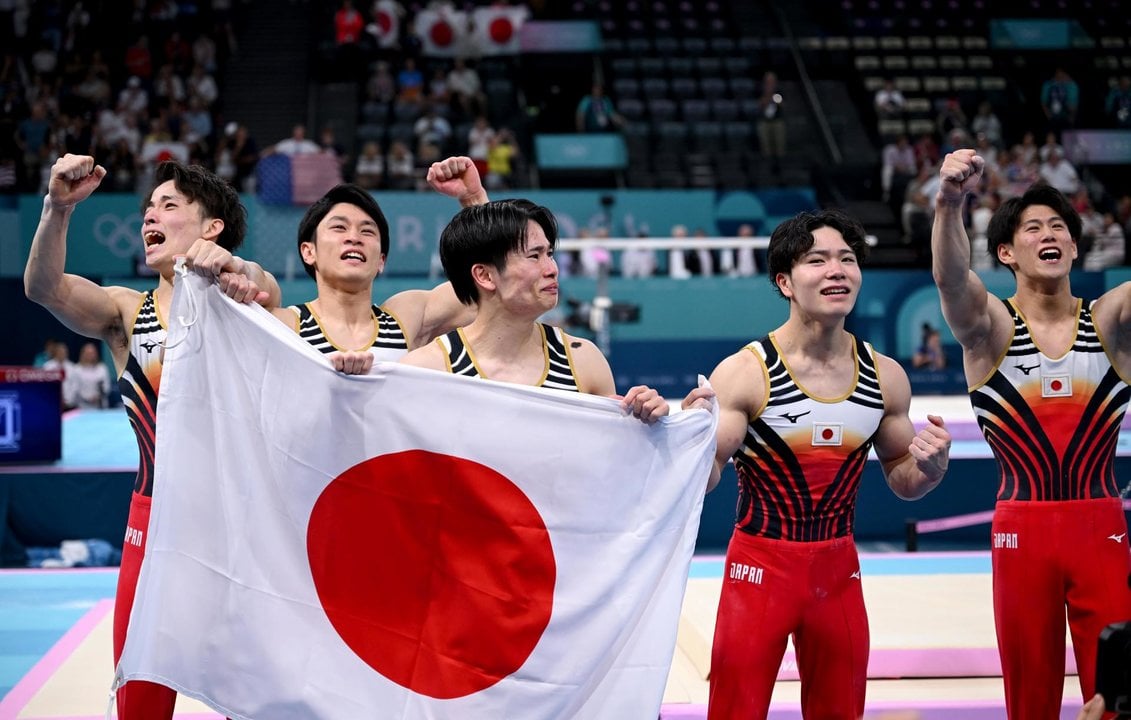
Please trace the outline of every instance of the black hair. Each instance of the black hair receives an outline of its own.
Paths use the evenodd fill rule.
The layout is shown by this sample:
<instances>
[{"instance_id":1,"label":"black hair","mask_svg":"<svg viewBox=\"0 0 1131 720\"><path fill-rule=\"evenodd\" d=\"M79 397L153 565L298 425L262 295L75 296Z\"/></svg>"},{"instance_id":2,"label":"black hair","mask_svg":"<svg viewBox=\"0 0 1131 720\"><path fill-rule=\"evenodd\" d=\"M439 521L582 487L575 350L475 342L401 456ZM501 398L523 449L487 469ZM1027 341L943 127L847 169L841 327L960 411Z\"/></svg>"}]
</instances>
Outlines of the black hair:
<instances>
[{"instance_id":1,"label":"black hair","mask_svg":"<svg viewBox=\"0 0 1131 720\"><path fill-rule=\"evenodd\" d=\"M367 190L353 184L346 183L337 185L312 204L300 221L297 238L300 260L302 256L301 247L304 242L316 243L316 228L335 205L342 203L356 206L369 216L377 225L380 240L381 252L387 259L390 244L388 222L378 203ZM316 277L314 267L303 260L305 270L312 278Z\"/></svg>"},{"instance_id":2,"label":"black hair","mask_svg":"<svg viewBox=\"0 0 1131 720\"><path fill-rule=\"evenodd\" d=\"M150 191L142 200L141 213L145 214L154 190L163 183L173 181L175 188L191 202L200 204L202 218L222 220L224 226L216 240L217 244L233 253L242 243L247 233L247 213L235 189L218 175L199 165L187 165L171 160L157 164L153 185Z\"/></svg>"},{"instance_id":3,"label":"black hair","mask_svg":"<svg viewBox=\"0 0 1131 720\"><path fill-rule=\"evenodd\" d=\"M541 227L552 249L556 246L558 235L557 224L550 210L525 199L508 199L465 208L454 217L441 234L440 255L444 269L458 299L466 305L478 304L479 290L472 277L472 266L479 264L490 264L501 270L505 267L507 254L525 249L529 222L533 221Z\"/></svg>"},{"instance_id":4,"label":"black hair","mask_svg":"<svg viewBox=\"0 0 1131 720\"><path fill-rule=\"evenodd\" d=\"M868 251L865 230L859 222L842 211L831 209L817 212L803 212L779 224L772 233L768 248L767 262L769 278L780 295L784 296L776 280L778 274L790 272L795 264L814 244L813 231L823 227L829 227L840 232L849 248L861 263L866 257Z\"/></svg>"},{"instance_id":5,"label":"black hair","mask_svg":"<svg viewBox=\"0 0 1131 720\"><path fill-rule=\"evenodd\" d=\"M1011 244L1025 210L1031 206L1040 205L1049 207L1064 221L1073 240L1078 243L1082 234L1082 222L1079 214L1062 192L1043 182L1038 182L1029 187L1023 195L1005 200L993 215L987 228L987 238L988 252L997 264L1002 264L998 258L998 247L1005 244Z\"/></svg>"}]
</instances>

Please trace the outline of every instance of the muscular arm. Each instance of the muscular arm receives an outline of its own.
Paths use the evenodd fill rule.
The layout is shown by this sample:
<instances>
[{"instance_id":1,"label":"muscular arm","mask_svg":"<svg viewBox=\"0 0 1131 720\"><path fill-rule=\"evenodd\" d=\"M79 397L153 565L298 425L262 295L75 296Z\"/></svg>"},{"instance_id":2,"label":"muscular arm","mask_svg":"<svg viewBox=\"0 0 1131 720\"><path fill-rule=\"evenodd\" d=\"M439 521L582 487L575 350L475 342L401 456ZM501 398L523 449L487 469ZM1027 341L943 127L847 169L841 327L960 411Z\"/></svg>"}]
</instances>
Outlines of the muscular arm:
<instances>
[{"instance_id":1,"label":"muscular arm","mask_svg":"<svg viewBox=\"0 0 1131 720\"><path fill-rule=\"evenodd\" d=\"M85 336L107 340L117 362L123 358L126 331L122 318L122 308L136 292L120 288L104 288L81 276L65 273L66 235L75 205L90 195L106 173L87 156L66 155L54 164L40 221L34 236L24 276L25 293L29 299L43 306L70 329Z\"/></svg>"},{"instance_id":2,"label":"muscular arm","mask_svg":"<svg viewBox=\"0 0 1131 720\"><path fill-rule=\"evenodd\" d=\"M959 150L948 155L940 168L941 182L936 202L936 211L931 240L933 276L939 290L943 314L956 338L964 348L970 348L982 342L990 333L991 323L988 293L980 278L970 268L970 245L963 222L962 209L966 194L980 182L984 165L984 161L971 150Z\"/></svg>"},{"instance_id":3,"label":"muscular arm","mask_svg":"<svg viewBox=\"0 0 1131 720\"><path fill-rule=\"evenodd\" d=\"M896 362L885 356L877 355L878 369L883 382L884 414L877 432L874 448L883 468L886 480L895 494L906 501L921 498L937 486L947 470L951 438L941 417L928 415L929 423L917 436L909 414L911 391L906 373Z\"/></svg>"},{"instance_id":4,"label":"muscular arm","mask_svg":"<svg viewBox=\"0 0 1131 720\"><path fill-rule=\"evenodd\" d=\"M411 348L421 348L435 338L457 328L470 324L475 319L476 311L474 306L465 305L457 299L450 283L445 282L430 290L410 290L399 292L381 304L401 321Z\"/></svg>"},{"instance_id":5,"label":"muscular arm","mask_svg":"<svg viewBox=\"0 0 1131 720\"><path fill-rule=\"evenodd\" d=\"M719 408L719 422L717 428L716 456L707 485L708 493L718 485L723 469L741 445L746 435L750 420L761 413L766 399L766 387L764 370L756 355L744 349L723 360L715 369L709 379L717 397Z\"/></svg>"}]
</instances>

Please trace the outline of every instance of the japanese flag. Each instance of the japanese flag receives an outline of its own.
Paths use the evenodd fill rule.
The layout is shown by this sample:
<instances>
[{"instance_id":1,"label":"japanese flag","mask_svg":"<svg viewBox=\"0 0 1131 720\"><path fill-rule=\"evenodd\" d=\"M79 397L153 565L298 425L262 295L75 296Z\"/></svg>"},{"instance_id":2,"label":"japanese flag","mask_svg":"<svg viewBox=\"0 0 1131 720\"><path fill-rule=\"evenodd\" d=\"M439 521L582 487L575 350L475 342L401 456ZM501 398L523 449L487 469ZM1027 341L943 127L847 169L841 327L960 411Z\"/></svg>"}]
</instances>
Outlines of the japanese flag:
<instances>
[{"instance_id":1,"label":"japanese flag","mask_svg":"<svg viewBox=\"0 0 1131 720\"><path fill-rule=\"evenodd\" d=\"M714 442L715 414L699 410L676 414L650 427L624 414L613 400L465 378L381 362L371 376L340 376L322 356L260 308L236 305L194 274L177 280L160 399L154 502L146 554L118 676L163 683L233 718L308 719L404 718L655 719L659 712Z\"/></svg>"},{"instance_id":2,"label":"japanese flag","mask_svg":"<svg viewBox=\"0 0 1131 720\"><path fill-rule=\"evenodd\" d=\"M525 6L493 6L475 8L472 15L473 40L480 55L512 55L520 53L520 31L530 12Z\"/></svg>"},{"instance_id":3,"label":"japanese flag","mask_svg":"<svg viewBox=\"0 0 1131 720\"><path fill-rule=\"evenodd\" d=\"M414 32L420 38L422 54L426 56L443 57L451 57L467 54L466 41L468 29L468 17L466 13L445 7L437 9L425 9L416 13L414 20Z\"/></svg>"},{"instance_id":4,"label":"japanese flag","mask_svg":"<svg viewBox=\"0 0 1131 720\"><path fill-rule=\"evenodd\" d=\"M392 48L397 46L400 32L400 17L403 12L396 0L378 0L373 6L374 20L365 28L376 40L379 47L384 48Z\"/></svg>"}]
</instances>

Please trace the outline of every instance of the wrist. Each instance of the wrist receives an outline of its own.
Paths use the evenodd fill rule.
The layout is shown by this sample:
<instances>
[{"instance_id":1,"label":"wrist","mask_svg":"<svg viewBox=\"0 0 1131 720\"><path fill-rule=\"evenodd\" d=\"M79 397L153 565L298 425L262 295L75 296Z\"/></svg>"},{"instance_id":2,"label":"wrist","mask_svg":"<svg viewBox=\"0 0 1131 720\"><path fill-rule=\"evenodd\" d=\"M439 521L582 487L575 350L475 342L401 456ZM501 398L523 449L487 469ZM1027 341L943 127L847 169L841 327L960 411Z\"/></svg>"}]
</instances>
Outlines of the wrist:
<instances>
[{"instance_id":1,"label":"wrist","mask_svg":"<svg viewBox=\"0 0 1131 720\"><path fill-rule=\"evenodd\" d=\"M489 200L486 192L482 189L460 196L459 201L461 208L465 208L478 205L486 204Z\"/></svg>"},{"instance_id":2,"label":"wrist","mask_svg":"<svg viewBox=\"0 0 1131 720\"><path fill-rule=\"evenodd\" d=\"M49 193L44 196L44 204L43 211L48 211L64 213L70 213L75 208L75 203L63 203L55 202Z\"/></svg>"}]
</instances>

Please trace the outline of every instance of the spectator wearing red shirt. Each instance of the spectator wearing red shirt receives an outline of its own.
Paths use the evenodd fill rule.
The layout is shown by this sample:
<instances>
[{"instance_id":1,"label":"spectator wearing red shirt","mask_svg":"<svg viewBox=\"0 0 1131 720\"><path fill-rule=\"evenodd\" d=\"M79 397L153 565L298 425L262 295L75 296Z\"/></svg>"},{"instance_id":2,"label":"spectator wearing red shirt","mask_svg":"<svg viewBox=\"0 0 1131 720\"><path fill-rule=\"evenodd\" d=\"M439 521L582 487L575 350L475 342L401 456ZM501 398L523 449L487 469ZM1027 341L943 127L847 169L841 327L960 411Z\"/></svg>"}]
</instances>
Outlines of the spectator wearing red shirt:
<instances>
[{"instance_id":1,"label":"spectator wearing red shirt","mask_svg":"<svg viewBox=\"0 0 1131 720\"><path fill-rule=\"evenodd\" d=\"M336 41L338 45L354 44L358 42L365 25L364 19L359 11L354 8L352 0L342 0L341 7L335 14L334 21L335 25Z\"/></svg>"}]
</instances>

